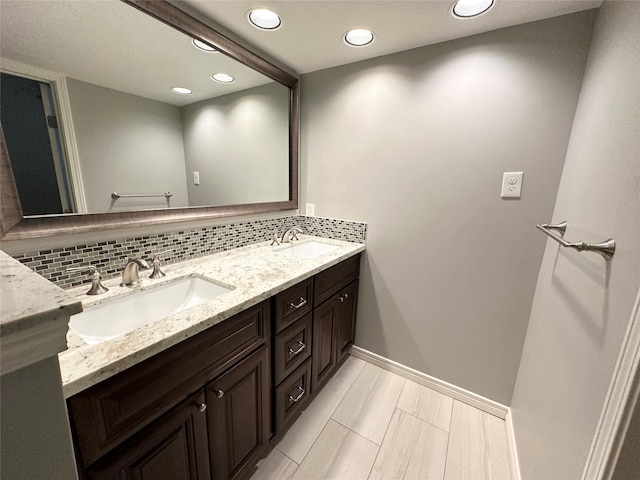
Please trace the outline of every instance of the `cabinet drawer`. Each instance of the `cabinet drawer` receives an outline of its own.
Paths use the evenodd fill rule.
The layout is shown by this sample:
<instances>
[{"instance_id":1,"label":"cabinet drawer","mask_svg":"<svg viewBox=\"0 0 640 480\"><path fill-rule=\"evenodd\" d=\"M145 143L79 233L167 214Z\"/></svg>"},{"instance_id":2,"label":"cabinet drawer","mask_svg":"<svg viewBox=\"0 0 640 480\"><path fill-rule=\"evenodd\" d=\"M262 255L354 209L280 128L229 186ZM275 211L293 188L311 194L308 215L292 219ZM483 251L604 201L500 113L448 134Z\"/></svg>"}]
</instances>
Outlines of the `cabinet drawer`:
<instances>
[{"instance_id":1,"label":"cabinet drawer","mask_svg":"<svg viewBox=\"0 0 640 480\"><path fill-rule=\"evenodd\" d=\"M314 282L314 305L317 306L329 298L341 288L348 284L359 276L360 255L358 254L316 275Z\"/></svg>"},{"instance_id":2,"label":"cabinet drawer","mask_svg":"<svg viewBox=\"0 0 640 480\"><path fill-rule=\"evenodd\" d=\"M311 311L312 307L312 291L313 279L309 278L280 293L275 296L274 307L274 325L273 332L277 334L295 321Z\"/></svg>"},{"instance_id":3,"label":"cabinet drawer","mask_svg":"<svg viewBox=\"0 0 640 480\"><path fill-rule=\"evenodd\" d=\"M175 406L187 396L218 375L258 346L265 343L269 335L269 302L266 301L222 322L199 334L68 399L69 412L75 431L75 438L82 463L87 466Z\"/></svg>"},{"instance_id":4,"label":"cabinet drawer","mask_svg":"<svg viewBox=\"0 0 640 480\"><path fill-rule=\"evenodd\" d=\"M274 385L278 385L285 378L311 355L312 315L308 314L274 337L274 342L273 346L274 354Z\"/></svg>"},{"instance_id":5,"label":"cabinet drawer","mask_svg":"<svg viewBox=\"0 0 640 480\"><path fill-rule=\"evenodd\" d=\"M291 418L291 421L307 402L309 398L311 377L311 359L308 359L275 389L275 433L279 432L287 423Z\"/></svg>"}]
</instances>

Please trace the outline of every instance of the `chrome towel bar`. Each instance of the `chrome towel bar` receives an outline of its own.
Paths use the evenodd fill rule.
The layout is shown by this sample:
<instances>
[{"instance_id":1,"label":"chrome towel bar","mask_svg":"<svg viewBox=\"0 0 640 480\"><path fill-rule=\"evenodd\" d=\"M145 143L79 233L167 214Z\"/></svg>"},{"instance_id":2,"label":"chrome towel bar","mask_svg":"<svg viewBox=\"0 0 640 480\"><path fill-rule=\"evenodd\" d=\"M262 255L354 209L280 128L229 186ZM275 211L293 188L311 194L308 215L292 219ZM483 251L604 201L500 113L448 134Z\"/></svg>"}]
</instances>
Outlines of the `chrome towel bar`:
<instances>
[{"instance_id":1,"label":"chrome towel bar","mask_svg":"<svg viewBox=\"0 0 640 480\"><path fill-rule=\"evenodd\" d=\"M113 199L125 198L142 197L158 197L162 196L166 198L170 198L173 194L170 192L166 192L159 194L121 194L117 192L114 192L110 194Z\"/></svg>"},{"instance_id":2,"label":"chrome towel bar","mask_svg":"<svg viewBox=\"0 0 640 480\"><path fill-rule=\"evenodd\" d=\"M560 222L562 223L552 225L550 224L539 224L535 226L547 235L559 243L564 247L569 247L581 252L584 251L590 251L595 252L601 255L606 259L610 259L615 252L615 239L609 239L600 243L592 244L580 241L578 242L568 242L562 237L566 231L567 225L567 221Z\"/></svg>"}]
</instances>

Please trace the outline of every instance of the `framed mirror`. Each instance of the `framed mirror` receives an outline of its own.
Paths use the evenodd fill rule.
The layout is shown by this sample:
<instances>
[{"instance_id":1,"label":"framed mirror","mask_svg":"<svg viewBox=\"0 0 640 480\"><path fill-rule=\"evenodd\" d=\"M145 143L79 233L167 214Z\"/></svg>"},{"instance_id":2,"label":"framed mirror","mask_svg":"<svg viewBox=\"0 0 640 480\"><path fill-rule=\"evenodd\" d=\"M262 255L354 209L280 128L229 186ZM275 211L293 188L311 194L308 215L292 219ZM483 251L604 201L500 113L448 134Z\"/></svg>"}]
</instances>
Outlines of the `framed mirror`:
<instances>
[{"instance_id":1,"label":"framed mirror","mask_svg":"<svg viewBox=\"0 0 640 480\"><path fill-rule=\"evenodd\" d=\"M98 2L67 1L51 2L9 0L3 3L2 45L3 105L0 182L2 240L6 240L288 210L298 209L299 95L298 78L273 65L165 1L134 0ZM42 124L42 146L37 150L36 133L24 126L37 123L24 112L32 99ZM187 88L192 92L180 95L171 91L173 87ZM212 77L220 72L228 75L219 82Z\"/></svg>"}]
</instances>

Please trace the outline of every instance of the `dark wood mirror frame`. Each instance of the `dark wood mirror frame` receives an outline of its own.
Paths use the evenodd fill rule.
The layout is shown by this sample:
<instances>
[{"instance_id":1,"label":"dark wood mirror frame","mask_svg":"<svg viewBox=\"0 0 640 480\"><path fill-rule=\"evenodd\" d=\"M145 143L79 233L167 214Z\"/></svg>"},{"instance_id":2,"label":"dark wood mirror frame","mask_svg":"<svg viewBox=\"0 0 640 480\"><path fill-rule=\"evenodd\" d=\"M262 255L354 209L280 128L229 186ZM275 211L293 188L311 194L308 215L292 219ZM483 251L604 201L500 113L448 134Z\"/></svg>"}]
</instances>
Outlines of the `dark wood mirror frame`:
<instances>
[{"instance_id":1,"label":"dark wood mirror frame","mask_svg":"<svg viewBox=\"0 0 640 480\"><path fill-rule=\"evenodd\" d=\"M289 157L290 184L288 201L222 206L162 209L92 214L73 214L24 217L20 203L3 134L0 130L0 222L2 241L15 240L75 233L188 221L194 221L234 216L298 209L299 110L299 79L270 63L169 3L158 0L121 0L126 3L152 16L162 22L190 36L209 43L225 54L290 88Z\"/></svg>"}]
</instances>

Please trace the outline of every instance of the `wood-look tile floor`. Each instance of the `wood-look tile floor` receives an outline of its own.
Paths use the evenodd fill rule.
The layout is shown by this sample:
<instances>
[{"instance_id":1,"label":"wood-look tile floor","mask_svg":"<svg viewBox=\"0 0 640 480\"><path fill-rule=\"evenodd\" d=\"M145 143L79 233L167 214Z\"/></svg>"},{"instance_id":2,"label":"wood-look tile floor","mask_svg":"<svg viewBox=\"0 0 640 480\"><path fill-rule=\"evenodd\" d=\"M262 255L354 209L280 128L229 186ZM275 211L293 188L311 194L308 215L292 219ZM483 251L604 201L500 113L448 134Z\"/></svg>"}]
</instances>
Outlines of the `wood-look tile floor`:
<instances>
[{"instance_id":1,"label":"wood-look tile floor","mask_svg":"<svg viewBox=\"0 0 640 480\"><path fill-rule=\"evenodd\" d=\"M352 356L347 360L267 457L261 461L251 480L322 479L349 480L367 479L386 480L400 479L425 480L511 480L505 421Z\"/></svg>"}]
</instances>

